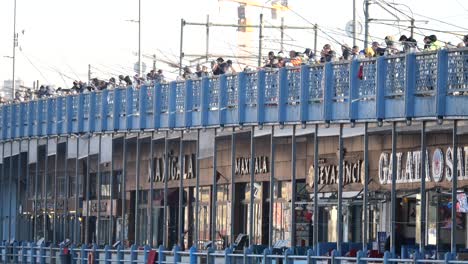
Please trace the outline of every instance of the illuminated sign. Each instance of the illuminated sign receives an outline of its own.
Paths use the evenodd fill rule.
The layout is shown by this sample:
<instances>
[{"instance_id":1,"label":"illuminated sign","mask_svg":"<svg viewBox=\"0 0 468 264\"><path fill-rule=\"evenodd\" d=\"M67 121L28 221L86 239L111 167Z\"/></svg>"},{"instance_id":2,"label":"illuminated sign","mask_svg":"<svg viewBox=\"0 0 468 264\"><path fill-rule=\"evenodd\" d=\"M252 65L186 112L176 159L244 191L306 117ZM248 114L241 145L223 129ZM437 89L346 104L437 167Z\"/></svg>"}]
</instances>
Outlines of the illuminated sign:
<instances>
[{"instance_id":1,"label":"illuminated sign","mask_svg":"<svg viewBox=\"0 0 468 264\"><path fill-rule=\"evenodd\" d=\"M453 177L454 168L453 163L453 147L448 147L445 152L445 155L441 148L436 148L430 156L427 150L426 155L425 169L426 175L426 181L440 182L444 180L451 181ZM421 151L409 151L404 153L400 152L396 153L396 183L404 183L421 182ZM380 184L391 184L392 176L392 161L391 154L385 152L381 153L379 160L378 175ZM468 147L458 147L457 152L458 160L457 165L458 179L463 180L468 179Z\"/></svg>"}]
</instances>

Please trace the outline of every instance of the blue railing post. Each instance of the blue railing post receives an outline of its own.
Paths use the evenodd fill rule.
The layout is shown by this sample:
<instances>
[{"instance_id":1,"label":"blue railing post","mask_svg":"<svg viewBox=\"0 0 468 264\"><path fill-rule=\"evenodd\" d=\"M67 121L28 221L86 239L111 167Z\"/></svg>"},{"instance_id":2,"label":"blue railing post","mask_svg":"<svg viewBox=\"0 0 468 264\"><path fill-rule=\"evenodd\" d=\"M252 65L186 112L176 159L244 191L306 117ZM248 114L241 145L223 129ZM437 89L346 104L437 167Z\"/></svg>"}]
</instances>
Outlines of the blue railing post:
<instances>
[{"instance_id":1,"label":"blue railing post","mask_svg":"<svg viewBox=\"0 0 468 264\"><path fill-rule=\"evenodd\" d=\"M307 252L307 264L315 264L315 259L310 258L313 256L314 256L315 252L313 249L308 249Z\"/></svg>"},{"instance_id":2,"label":"blue railing post","mask_svg":"<svg viewBox=\"0 0 468 264\"><path fill-rule=\"evenodd\" d=\"M147 245L145 245L144 248L144 263L148 263L149 253L151 249L151 247Z\"/></svg>"},{"instance_id":3,"label":"blue railing post","mask_svg":"<svg viewBox=\"0 0 468 264\"><path fill-rule=\"evenodd\" d=\"M436 110L437 116L440 120L445 114L446 100L447 91L448 73L448 52L444 49L440 49L437 54L437 80L436 103Z\"/></svg>"},{"instance_id":4,"label":"blue railing post","mask_svg":"<svg viewBox=\"0 0 468 264\"><path fill-rule=\"evenodd\" d=\"M279 71L279 88L278 109L278 121L281 125L285 122L286 118L286 109L288 97L288 86L287 69L282 67Z\"/></svg>"},{"instance_id":5,"label":"blue railing post","mask_svg":"<svg viewBox=\"0 0 468 264\"><path fill-rule=\"evenodd\" d=\"M324 84L323 99L323 118L325 122L329 123L332 117L332 105L334 94L333 70L333 63L329 62L325 64L324 69L324 80L325 86Z\"/></svg>"},{"instance_id":6,"label":"blue railing post","mask_svg":"<svg viewBox=\"0 0 468 264\"><path fill-rule=\"evenodd\" d=\"M162 100L162 87L161 83L157 83L154 88L153 91L153 124L154 128L156 129L160 128L160 119Z\"/></svg>"},{"instance_id":7,"label":"blue railing post","mask_svg":"<svg viewBox=\"0 0 468 264\"><path fill-rule=\"evenodd\" d=\"M179 246L178 245L174 245L173 250L173 260L174 264L176 264L180 262L181 261L180 250L181 250Z\"/></svg>"},{"instance_id":8,"label":"blue railing post","mask_svg":"<svg viewBox=\"0 0 468 264\"><path fill-rule=\"evenodd\" d=\"M88 108L89 111L87 123L88 123L88 128L90 132L95 132L96 130L96 110L97 106L96 101L96 92L94 92L89 94L89 102L90 104Z\"/></svg>"},{"instance_id":9,"label":"blue railing post","mask_svg":"<svg viewBox=\"0 0 468 264\"><path fill-rule=\"evenodd\" d=\"M444 258L445 264L449 264L450 261L454 259L454 255L450 252L446 252L444 256Z\"/></svg>"},{"instance_id":10,"label":"blue railing post","mask_svg":"<svg viewBox=\"0 0 468 264\"><path fill-rule=\"evenodd\" d=\"M246 97L245 93L246 85L246 75L244 72L240 72L238 76L238 121L239 125L243 125L245 121L245 105Z\"/></svg>"},{"instance_id":11,"label":"blue railing post","mask_svg":"<svg viewBox=\"0 0 468 264\"><path fill-rule=\"evenodd\" d=\"M214 264L215 262L215 257L212 255L215 251L213 247L209 247L207 251L207 264Z\"/></svg>"},{"instance_id":12,"label":"blue railing post","mask_svg":"<svg viewBox=\"0 0 468 264\"><path fill-rule=\"evenodd\" d=\"M106 264L111 264L112 255L110 254L112 254L110 250L112 248L108 245L107 244L104 248L104 259L105 257L104 262Z\"/></svg>"},{"instance_id":13,"label":"blue railing post","mask_svg":"<svg viewBox=\"0 0 468 264\"><path fill-rule=\"evenodd\" d=\"M359 79L358 75L360 66L360 62L357 60L353 60L350 64L350 68L349 72L350 76L349 78L350 82L349 86L350 90L349 95L349 118L351 122L353 122L357 119L358 115L358 108L359 88Z\"/></svg>"},{"instance_id":14,"label":"blue railing post","mask_svg":"<svg viewBox=\"0 0 468 264\"><path fill-rule=\"evenodd\" d=\"M193 81L191 80L187 80L185 86L186 88L184 106L184 115L185 127L188 128L192 126L192 120L193 100Z\"/></svg>"},{"instance_id":15,"label":"blue railing post","mask_svg":"<svg viewBox=\"0 0 468 264\"><path fill-rule=\"evenodd\" d=\"M17 241L16 241L11 245L13 246L12 250L13 256L13 263L18 263L19 257L19 245Z\"/></svg>"},{"instance_id":16,"label":"blue railing post","mask_svg":"<svg viewBox=\"0 0 468 264\"><path fill-rule=\"evenodd\" d=\"M331 263L333 264L337 264L341 262L335 258L341 255L340 254L340 253L338 249L334 250L332 252L332 258Z\"/></svg>"},{"instance_id":17,"label":"blue railing post","mask_svg":"<svg viewBox=\"0 0 468 264\"><path fill-rule=\"evenodd\" d=\"M364 251L360 250L357 252L356 259L356 264L361 264L365 263L360 259L366 256L365 255Z\"/></svg>"},{"instance_id":18,"label":"blue railing post","mask_svg":"<svg viewBox=\"0 0 468 264\"><path fill-rule=\"evenodd\" d=\"M232 249L228 247L228 248L225 249L224 254L224 258L225 262L223 263L227 264L231 264L232 263L231 256L228 255L232 253Z\"/></svg>"},{"instance_id":19,"label":"blue railing post","mask_svg":"<svg viewBox=\"0 0 468 264\"><path fill-rule=\"evenodd\" d=\"M190 264L197 264L197 258L196 254L197 252L197 248L194 246L192 246L189 251Z\"/></svg>"},{"instance_id":20,"label":"blue railing post","mask_svg":"<svg viewBox=\"0 0 468 264\"><path fill-rule=\"evenodd\" d=\"M164 250L165 249L163 245L160 245L158 249L158 263L164 263L165 259Z\"/></svg>"},{"instance_id":21,"label":"blue railing post","mask_svg":"<svg viewBox=\"0 0 468 264\"><path fill-rule=\"evenodd\" d=\"M80 250L81 254L80 255L80 263L82 263L86 264L87 262L86 246L87 245L83 244Z\"/></svg>"},{"instance_id":22,"label":"blue railing post","mask_svg":"<svg viewBox=\"0 0 468 264\"><path fill-rule=\"evenodd\" d=\"M201 102L200 106L201 116L201 125L202 127L206 127L208 123L209 102L210 98L209 89L210 83L209 78L205 77L202 78L201 91Z\"/></svg>"},{"instance_id":23,"label":"blue railing post","mask_svg":"<svg viewBox=\"0 0 468 264\"><path fill-rule=\"evenodd\" d=\"M148 128L146 122L147 118L147 106L148 104L147 87L148 86L144 85L140 87L139 94L139 125L141 129L143 129Z\"/></svg>"},{"instance_id":24,"label":"blue railing post","mask_svg":"<svg viewBox=\"0 0 468 264\"><path fill-rule=\"evenodd\" d=\"M171 129L175 127L176 106L177 90L177 83L174 81L170 83L169 87L168 96L169 94L168 109L168 128L172 128Z\"/></svg>"},{"instance_id":25,"label":"blue railing post","mask_svg":"<svg viewBox=\"0 0 468 264\"><path fill-rule=\"evenodd\" d=\"M40 246L40 264L45 264L46 262L46 254L44 246L44 244L43 242Z\"/></svg>"},{"instance_id":26,"label":"blue railing post","mask_svg":"<svg viewBox=\"0 0 468 264\"><path fill-rule=\"evenodd\" d=\"M113 92L113 130L116 131L120 129L120 117L121 113L122 89L114 89Z\"/></svg>"},{"instance_id":27,"label":"blue railing post","mask_svg":"<svg viewBox=\"0 0 468 264\"><path fill-rule=\"evenodd\" d=\"M219 98L218 102L219 106L219 113L218 111L219 119L219 123L222 128L225 124L226 123L227 103L228 99L227 92L227 76L223 74L219 78Z\"/></svg>"},{"instance_id":28,"label":"blue railing post","mask_svg":"<svg viewBox=\"0 0 468 264\"><path fill-rule=\"evenodd\" d=\"M300 117L301 123L305 124L307 122L308 118L309 92L309 66L307 65L302 65L301 68L301 79L300 106Z\"/></svg>"},{"instance_id":29,"label":"blue railing post","mask_svg":"<svg viewBox=\"0 0 468 264\"><path fill-rule=\"evenodd\" d=\"M406 55L406 61L405 59L406 66L405 70L406 70L406 79L405 100L405 116L407 120L411 120L413 118L414 114L414 94L416 90L416 57L415 53L410 53Z\"/></svg>"},{"instance_id":30,"label":"blue railing post","mask_svg":"<svg viewBox=\"0 0 468 264\"><path fill-rule=\"evenodd\" d=\"M122 245L119 245L117 248L117 263L123 264L124 262L124 253L123 251L124 249Z\"/></svg>"},{"instance_id":31,"label":"blue railing post","mask_svg":"<svg viewBox=\"0 0 468 264\"><path fill-rule=\"evenodd\" d=\"M108 122L109 109L108 108L108 102L109 90L104 90L102 91L101 100L101 110L100 108L101 114L101 131L103 131L108 130L107 126Z\"/></svg>"},{"instance_id":32,"label":"blue railing post","mask_svg":"<svg viewBox=\"0 0 468 264\"><path fill-rule=\"evenodd\" d=\"M291 248L289 248L285 250L284 255L284 264L289 264L293 262L289 257L291 255L293 255L293 249Z\"/></svg>"},{"instance_id":33,"label":"blue railing post","mask_svg":"<svg viewBox=\"0 0 468 264\"><path fill-rule=\"evenodd\" d=\"M98 249L98 245L95 243L93 243L92 247L91 251L92 250L94 257L95 262L98 263L100 262L96 259L99 259L99 254L97 250Z\"/></svg>"},{"instance_id":34,"label":"blue railing post","mask_svg":"<svg viewBox=\"0 0 468 264\"><path fill-rule=\"evenodd\" d=\"M376 114L377 120L382 121L385 117L385 84L386 80L387 62L385 56L382 56L377 58L376 64L377 69L376 90Z\"/></svg>"},{"instance_id":35,"label":"blue railing post","mask_svg":"<svg viewBox=\"0 0 468 264\"><path fill-rule=\"evenodd\" d=\"M271 251L269 248L265 248L263 252L262 263L263 264L270 264L271 262L269 257L268 259L269 254L270 256L272 252Z\"/></svg>"},{"instance_id":36,"label":"blue railing post","mask_svg":"<svg viewBox=\"0 0 468 264\"><path fill-rule=\"evenodd\" d=\"M23 242L22 245L21 263L27 263L27 242Z\"/></svg>"},{"instance_id":37,"label":"blue railing post","mask_svg":"<svg viewBox=\"0 0 468 264\"><path fill-rule=\"evenodd\" d=\"M138 249L136 244L133 244L130 249L130 258L132 262L130 263L134 263L137 259L138 253L137 251Z\"/></svg>"},{"instance_id":38,"label":"blue railing post","mask_svg":"<svg viewBox=\"0 0 468 264\"><path fill-rule=\"evenodd\" d=\"M384 254L383 260L383 264L390 264L389 260L392 256L390 255L392 255L391 252L387 251L385 251Z\"/></svg>"},{"instance_id":39,"label":"blue railing post","mask_svg":"<svg viewBox=\"0 0 468 264\"><path fill-rule=\"evenodd\" d=\"M129 130L133 129L133 116L135 113L135 109L133 109L133 92L134 88L130 86L131 87L127 87L125 91L126 95L126 103L125 107L126 109L125 111L126 129Z\"/></svg>"},{"instance_id":40,"label":"blue railing post","mask_svg":"<svg viewBox=\"0 0 468 264\"><path fill-rule=\"evenodd\" d=\"M259 125L263 124L265 120L265 99L266 79L266 75L265 70L261 69L263 70L259 70L257 77L257 120Z\"/></svg>"},{"instance_id":41,"label":"blue railing post","mask_svg":"<svg viewBox=\"0 0 468 264\"><path fill-rule=\"evenodd\" d=\"M75 245L72 244L70 247L71 261L72 264L76 264L77 262L77 252L76 254L77 249L76 249Z\"/></svg>"}]
</instances>

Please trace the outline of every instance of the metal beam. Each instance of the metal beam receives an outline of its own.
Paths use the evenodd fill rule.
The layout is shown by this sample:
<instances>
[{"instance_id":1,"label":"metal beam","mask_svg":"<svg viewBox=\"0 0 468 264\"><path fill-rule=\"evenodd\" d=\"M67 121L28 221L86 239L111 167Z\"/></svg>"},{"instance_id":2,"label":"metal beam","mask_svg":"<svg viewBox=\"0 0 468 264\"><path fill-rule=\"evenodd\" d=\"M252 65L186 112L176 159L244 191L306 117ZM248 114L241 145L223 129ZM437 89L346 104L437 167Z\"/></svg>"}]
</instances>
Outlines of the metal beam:
<instances>
[{"instance_id":1,"label":"metal beam","mask_svg":"<svg viewBox=\"0 0 468 264\"><path fill-rule=\"evenodd\" d=\"M293 125L292 129L291 146L291 207L291 221L290 219L291 225L291 230L290 234L291 248L295 248L296 246L296 217L295 213L296 199L296 125Z\"/></svg>"},{"instance_id":2,"label":"metal beam","mask_svg":"<svg viewBox=\"0 0 468 264\"><path fill-rule=\"evenodd\" d=\"M184 181L183 182L184 174L184 147L183 140L184 132L182 129L180 132L179 157L179 172L180 170L179 178L180 176L179 183L179 200L178 221L178 238L177 240L180 247L181 248L183 248L184 241L183 237L184 231L184 223L183 212L184 206L183 208L184 202L183 204L184 185L183 187ZM188 199L187 201L187 207L188 205Z\"/></svg>"},{"instance_id":3,"label":"metal beam","mask_svg":"<svg viewBox=\"0 0 468 264\"><path fill-rule=\"evenodd\" d=\"M126 216L126 182L127 152L127 133L124 133L123 142L123 154L122 152L123 158L123 162L121 178L122 176L121 185L122 183L121 196L122 201L121 202L122 206L121 217L122 217L121 221L122 225L121 230L121 238L122 244L125 240Z\"/></svg>"},{"instance_id":4,"label":"metal beam","mask_svg":"<svg viewBox=\"0 0 468 264\"><path fill-rule=\"evenodd\" d=\"M392 162L391 167L392 165L391 182L391 230L390 239L391 243L390 247L392 255L395 257L396 251L396 198L397 200L396 193L396 187L397 165L397 160L396 156L397 146L397 141L396 122L392 122Z\"/></svg>"},{"instance_id":5,"label":"metal beam","mask_svg":"<svg viewBox=\"0 0 468 264\"><path fill-rule=\"evenodd\" d=\"M136 144L136 151L135 182L136 186L135 191L135 199L134 224L135 244L139 246L139 239L140 239L138 230L139 224L138 210L139 202L140 182L140 133L137 133Z\"/></svg>"},{"instance_id":6,"label":"metal beam","mask_svg":"<svg viewBox=\"0 0 468 264\"><path fill-rule=\"evenodd\" d=\"M456 255L456 232L457 228L456 215L456 209L457 195L458 167L458 142L457 127L458 121L454 119L453 123L452 138L452 148L453 162L452 189L451 198L452 202L451 215L451 253Z\"/></svg>"},{"instance_id":7,"label":"metal beam","mask_svg":"<svg viewBox=\"0 0 468 264\"><path fill-rule=\"evenodd\" d=\"M255 176L254 172L255 152L255 147L254 140L255 128L256 127L252 126L250 136L250 184L249 189L250 187L249 213L249 217L248 221L249 225L249 246L254 245L253 238L254 240L254 235L253 228L254 230L253 219L255 198L254 195L254 190Z\"/></svg>"},{"instance_id":8,"label":"metal beam","mask_svg":"<svg viewBox=\"0 0 468 264\"><path fill-rule=\"evenodd\" d=\"M339 150L338 157L338 193L337 224L337 249L341 254L345 252L341 252L341 248L343 241L343 183L344 185L343 178L343 163L344 159L343 136L343 125L341 122L339 125L339 137L338 141L339 147L338 152Z\"/></svg>"},{"instance_id":9,"label":"metal beam","mask_svg":"<svg viewBox=\"0 0 468 264\"><path fill-rule=\"evenodd\" d=\"M163 215L163 245L165 248L169 248L167 236L168 236L168 224L167 226L168 218L168 207L167 209L168 203L168 187L169 165L169 153L168 147L169 141L168 137L170 132L166 131L164 148L164 188Z\"/></svg>"},{"instance_id":10,"label":"metal beam","mask_svg":"<svg viewBox=\"0 0 468 264\"><path fill-rule=\"evenodd\" d=\"M200 157L199 159L200 151L200 130L198 127L197 131L196 150L196 180L195 195L196 193L195 202L195 215L199 214L200 184L200 178L199 180L200 174ZM200 222L199 217L195 217L195 234L194 238L195 242L195 245L198 249L199 233L199 226Z\"/></svg>"},{"instance_id":11,"label":"metal beam","mask_svg":"<svg viewBox=\"0 0 468 264\"><path fill-rule=\"evenodd\" d=\"M235 237L234 239L235 234L234 231L235 223L234 218L235 220L235 210L236 202L235 197L236 199L235 190L235 179L236 157L236 138L235 129L233 126L232 130L231 141L231 198L230 219L230 236L231 244L235 243Z\"/></svg>"},{"instance_id":12,"label":"metal beam","mask_svg":"<svg viewBox=\"0 0 468 264\"><path fill-rule=\"evenodd\" d=\"M153 242L153 234L154 230L153 219L154 194L154 144L153 140L154 136L154 131L151 132L150 145L150 158L149 156L150 162L150 196L149 194L150 202L150 207L148 219L149 221L149 232L148 237L149 235L149 245L152 249L154 245Z\"/></svg>"},{"instance_id":13,"label":"metal beam","mask_svg":"<svg viewBox=\"0 0 468 264\"><path fill-rule=\"evenodd\" d=\"M275 152L274 131L274 126L271 127L270 146L270 172L269 201L270 199L269 206L269 231L268 236L269 234L268 245L270 249L273 245L273 224L274 196L275 174Z\"/></svg>"},{"instance_id":14,"label":"metal beam","mask_svg":"<svg viewBox=\"0 0 468 264\"><path fill-rule=\"evenodd\" d=\"M213 166L212 179L213 183L212 190L212 201L211 228L211 239L213 243L213 248L216 248L215 244L217 231L216 229L217 205L217 142L216 138L217 132L215 128L214 131L214 135L213 152L213 156L212 160Z\"/></svg>"},{"instance_id":15,"label":"metal beam","mask_svg":"<svg viewBox=\"0 0 468 264\"><path fill-rule=\"evenodd\" d=\"M369 161L368 156L369 152L368 141L368 124L367 121L364 125L364 144L363 148L364 156L364 181L363 188L364 186L363 197L363 223L362 232L363 230L362 237L362 250L365 251L367 250L368 236L368 231L369 227L368 218L369 214L368 209L368 204L369 190L368 186L369 180L369 165L368 167Z\"/></svg>"},{"instance_id":16,"label":"metal beam","mask_svg":"<svg viewBox=\"0 0 468 264\"><path fill-rule=\"evenodd\" d=\"M314 220L313 225L313 245L317 250L318 240L319 242L318 235L319 230L318 225L319 218L318 217L319 211L318 198L318 194L319 190L318 189L319 163L319 145L318 128L318 124L315 124L314 139L314 180L313 188L314 190L314 212L313 216Z\"/></svg>"},{"instance_id":17,"label":"metal beam","mask_svg":"<svg viewBox=\"0 0 468 264\"><path fill-rule=\"evenodd\" d=\"M420 188L421 196L421 211L420 209L421 214L420 237L420 253L424 255L426 242L426 224L427 220L426 211L426 172L425 168L426 160L426 122L422 120L421 135L421 184Z\"/></svg>"}]
</instances>

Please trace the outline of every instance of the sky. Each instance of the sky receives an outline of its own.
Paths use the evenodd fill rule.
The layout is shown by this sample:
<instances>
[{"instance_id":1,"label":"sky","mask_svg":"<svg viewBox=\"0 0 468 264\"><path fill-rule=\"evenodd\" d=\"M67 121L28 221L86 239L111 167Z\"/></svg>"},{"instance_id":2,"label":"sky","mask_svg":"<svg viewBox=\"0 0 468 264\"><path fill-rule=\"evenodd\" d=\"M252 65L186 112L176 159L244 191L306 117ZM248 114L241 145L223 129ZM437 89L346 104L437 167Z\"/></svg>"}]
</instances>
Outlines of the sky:
<instances>
[{"instance_id":1,"label":"sky","mask_svg":"<svg viewBox=\"0 0 468 264\"><path fill-rule=\"evenodd\" d=\"M16 53L16 76L25 82L25 86L32 87L34 79L41 83L67 88L72 85L73 80L88 80L88 65L91 65L91 76L104 79L121 74L134 75L133 66L137 61L138 41L138 24L127 20L138 20L138 0L17 0L17 31L19 35L19 46ZM237 4L226 0L141 0L142 10L141 17L142 53L150 56L154 54L162 60L178 63L179 57L181 20L205 23L208 14L212 23L237 24ZM388 25L370 24L371 40L381 41L388 34L398 39L401 34L409 35L407 18L404 13L416 19L416 33L425 35L436 34L439 39L457 44L461 41L461 36L468 33L468 1L464 0L385 0L400 11L393 10L381 0L373 0L370 6L370 18L395 19L397 15L401 21L380 22ZM352 19L353 0L289 0L290 10L281 13L286 25L312 27L316 22L320 29L318 33L318 49L328 42L338 51L340 43L353 44L344 31L346 23ZM236 28L212 28L210 30L209 53L226 54L236 62L236 54L258 55L258 30L243 35L242 41ZM12 60L13 30L13 0L0 0L0 82L12 78ZM185 54L205 54L205 28L198 26L184 26L183 50ZM313 48L314 38L313 30L285 29L285 50L303 51L306 47ZM279 51L280 33L278 29L265 29L262 47L264 57L270 50ZM280 19L273 20L268 8L247 7L246 14L251 23L258 24L259 14L263 12L265 25L279 25ZM177 69L157 61L155 66L164 70L170 79L175 77ZM363 0L356 0L357 21L364 25ZM144 58L143 62L151 69L153 63L151 58ZM435 33L431 30L451 31L456 34ZM251 0L269 5L271 0ZM256 58L246 62L256 67ZM422 43L422 36L416 35L417 42ZM246 47L237 48L241 40ZM191 64L187 58L183 65ZM358 45L362 48L364 43L358 41ZM391 10L393 15L383 9ZM361 33L358 38L364 38Z\"/></svg>"}]
</instances>

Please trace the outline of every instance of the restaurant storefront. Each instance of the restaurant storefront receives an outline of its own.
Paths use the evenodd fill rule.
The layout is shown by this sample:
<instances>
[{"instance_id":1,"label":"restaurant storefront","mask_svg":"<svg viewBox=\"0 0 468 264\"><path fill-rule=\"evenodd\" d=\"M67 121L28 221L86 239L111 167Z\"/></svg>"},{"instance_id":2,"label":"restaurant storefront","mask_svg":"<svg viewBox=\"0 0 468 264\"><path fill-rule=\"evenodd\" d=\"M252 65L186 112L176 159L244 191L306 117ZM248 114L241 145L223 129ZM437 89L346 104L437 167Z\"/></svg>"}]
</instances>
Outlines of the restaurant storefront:
<instances>
[{"instance_id":1,"label":"restaurant storefront","mask_svg":"<svg viewBox=\"0 0 468 264\"><path fill-rule=\"evenodd\" d=\"M213 130L200 131L200 142L196 132L185 133L180 141L181 132L134 133L119 137L101 135L99 141L71 138L61 138L55 142L56 152L51 152L51 141L41 140L29 145L29 154L24 153L21 163L30 164L21 173L19 193L21 213L17 221L25 223L27 230L17 231L21 239L36 240L42 237L59 242L69 237L73 241L103 244L112 244L116 242L172 246L178 244L185 249L195 245L201 249L211 244L220 249L232 244L244 233L244 244L273 245L283 240L287 246L309 247L318 242L365 243L377 250L382 244L382 231L385 237L391 233L392 197L392 175L396 175L395 223L398 227L397 232L404 235L402 244L417 245L424 236L424 243L445 251L450 244L451 222L451 189L454 172L458 174L458 195L455 238L458 246L465 249L468 242L465 187L468 182L468 137L462 133L458 134L459 145L457 151L458 163L455 168L451 131L447 125L432 124L426 136L427 146L424 174L421 168L422 154L419 130L403 125L397 127L395 174L393 169L391 126L369 127L367 158L364 148L363 126L343 127L340 149L339 126L318 129L318 150L315 145L314 128L297 128L294 135L291 127L275 128L273 140L270 128L256 129L252 138L250 129L236 130L234 138L228 129L217 131L216 138ZM421 175L425 175L425 204L421 200ZM13 156L12 164L19 163L18 156ZM4 164L9 164L10 157L4 157ZM366 174L366 158L368 162L368 174Z\"/></svg>"}]
</instances>

